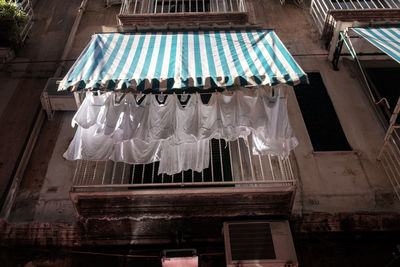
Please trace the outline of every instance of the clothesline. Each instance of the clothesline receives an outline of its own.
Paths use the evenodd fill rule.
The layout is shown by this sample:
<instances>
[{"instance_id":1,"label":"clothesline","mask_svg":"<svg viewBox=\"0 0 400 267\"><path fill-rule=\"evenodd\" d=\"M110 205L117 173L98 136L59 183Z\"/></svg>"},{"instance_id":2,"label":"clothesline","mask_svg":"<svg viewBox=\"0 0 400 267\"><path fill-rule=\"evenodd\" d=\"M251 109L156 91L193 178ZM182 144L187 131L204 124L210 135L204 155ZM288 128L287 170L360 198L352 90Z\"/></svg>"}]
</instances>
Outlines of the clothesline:
<instances>
[{"instance_id":1,"label":"clothesline","mask_svg":"<svg viewBox=\"0 0 400 267\"><path fill-rule=\"evenodd\" d=\"M280 84L273 86L258 86L250 88L246 87L236 86L228 88L219 88L214 91L209 92L205 92L204 90L193 92L188 92L166 91L168 92L158 91L160 92L152 91L133 92L131 91L127 92L119 91L112 91L111 93L116 96L120 95L120 100L122 100L127 94L131 94L135 96L143 97L147 95L166 95L164 96L173 95L178 95L176 96L185 95L208 95L221 93L225 93L227 92L232 93L238 90L257 90L264 89L270 97L273 97L279 93L279 91L283 91L283 94L286 99L286 104L288 98L289 90L290 86L286 84ZM82 95L84 96L88 92L92 93L99 96L103 94L110 93L109 90L95 90L97 91L85 90L87 91L81 90L83 91L75 91L74 94L76 103L78 108L79 108L83 99Z\"/></svg>"},{"instance_id":2,"label":"clothesline","mask_svg":"<svg viewBox=\"0 0 400 267\"><path fill-rule=\"evenodd\" d=\"M148 95L152 94L157 95L175 95L196 94L201 95L226 92L233 92L237 90L241 90L245 87L239 86L233 86L228 88L215 88L215 90L211 89L207 90L195 91L198 89L193 88L193 92L191 89L178 89L178 91L157 91L153 90L137 91L129 91L125 92L124 90L112 91L114 93L119 94L123 94L144 95ZM246 89L251 90L255 90L258 88L264 88L265 90L273 92L277 90L281 90L283 88L288 89L290 86L286 84L281 84L274 86L266 86L246 87ZM98 95L111 92L108 90L103 90L99 89L97 90L93 90L89 89L79 90L81 91L75 91L74 94L80 94L84 95L88 92L92 92Z\"/></svg>"}]
</instances>

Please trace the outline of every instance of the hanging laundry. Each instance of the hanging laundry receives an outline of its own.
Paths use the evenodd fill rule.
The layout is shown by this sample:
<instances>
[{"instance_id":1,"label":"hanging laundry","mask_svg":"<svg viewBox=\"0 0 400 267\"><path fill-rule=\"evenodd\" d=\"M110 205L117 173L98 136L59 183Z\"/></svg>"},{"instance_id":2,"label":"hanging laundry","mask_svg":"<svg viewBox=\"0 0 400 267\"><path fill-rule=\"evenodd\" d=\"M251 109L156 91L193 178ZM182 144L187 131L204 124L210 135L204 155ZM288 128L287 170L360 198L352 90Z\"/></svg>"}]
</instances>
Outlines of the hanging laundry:
<instances>
[{"instance_id":1,"label":"hanging laundry","mask_svg":"<svg viewBox=\"0 0 400 267\"><path fill-rule=\"evenodd\" d=\"M298 141L294 134L289 122L286 103L286 98L284 98L282 90L277 90L277 95L274 97L270 97L263 95L259 98L262 100L267 118L267 123L266 127L260 127L252 132L252 151L253 155L265 155L288 156L293 149L298 145Z\"/></svg>"},{"instance_id":2,"label":"hanging laundry","mask_svg":"<svg viewBox=\"0 0 400 267\"><path fill-rule=\"evenodd\" d=\"M167 141L162 143L160 162L158 174L164 173L170 175L191 169L191 170L199 172L209 167L209 154L210 156L209 147L209 140L205 139L194 143L185 143L177 145L176 144L172 145Z\"/></svg>"},{"instance_id":3,"label":"hanging laundry","mask_svg":"<svg viewBox=\"0 0 400 267\"><path fill-rule=\"evenodd\" d=\"M118 93L112 93L96 96L89 92L73 119L72 125L78 124L78 128L74 138L64 156L68 159L105 160L111 160L135 164L145 164L156 161L160 161L159 173L173 174L188 169L199 171L209 166L209 150L208 143L212 138L233 141L241 138L245 140L250 136L251 151L255 155L275 155L288 156L291 150L295 148L298 143L294 136L288 119L286 103L281 90L277 87L275 96L269 96L264 88L252 89L245 89L212 94L208 102L204 104L199 94L192 94L183 105L176 95L166 95L162 96L148 95L138 104L136 96L130 93L125 95Z\"/></svg>"},{"instance_id":4,"label":"hanging laundry","mask_svg":"<svg viewBox=\"0 0 400 267\"><path fill-rule=\"evenodd\" d=\"M73 128L76 124L84 128L88 128L96 123L100 111L104 106L111 93L105 93L101 95L96 95L92 92L88 92L85 98L72 120L72 126Z\"/></svg>"}]
</instances>

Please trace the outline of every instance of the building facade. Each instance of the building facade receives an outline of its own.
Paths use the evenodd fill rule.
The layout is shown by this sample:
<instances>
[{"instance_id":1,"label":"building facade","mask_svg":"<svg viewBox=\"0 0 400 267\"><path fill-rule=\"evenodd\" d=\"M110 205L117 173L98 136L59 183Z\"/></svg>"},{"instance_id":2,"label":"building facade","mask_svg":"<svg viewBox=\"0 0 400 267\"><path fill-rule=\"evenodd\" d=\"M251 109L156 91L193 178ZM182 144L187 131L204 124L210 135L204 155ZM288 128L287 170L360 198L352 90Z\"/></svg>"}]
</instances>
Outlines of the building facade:
<instances>
[{"instance_id":1,"label":"building facade","mask_svg":"<svg viewBox=\"0 0 400 267\"><path fill-rule=\"evenodd\" d=\"M223 244L224 236L221 232L226 222L288 221L294 233L360 231L399 231L399 171L396 123L397 85L395 80L400 68L390 55L360 37L353 46L356 58L347 42L340 49L340 41L355 36L351 28L395 27L399 20L398 2L394 1L324 1L314 1L307 3L251 0L243 1L135 1L107 2L107 7L91 0L82 2L55 76L47 81L41 100L48 118L38 136L29 165L18 183L12 185L4 202L2 229L3 243L76 246L95 245L155 245L161 248L182 248L205 247L210 244ZM157 163L136 165L110 161L103 162L86 160L68 161L62 157L75 133L70 124L77 107L83 100L83 95L56 91L62 79L79 56L94 33L113 34L139 33L255 31L273 29L293 58L307 74L309 83L286 87L287 114L299 144L288 157L272 156L253 156L243 141L227 142L215 139L210 142L211 159L210 168L200 173L186 171L173 175L157 175ZM47 145L52 147L39 171L35 170L37 159ZM28 192L34 191L27 181L34 179L41 182L34 199ZM49 144L47 136L54 138Z\"/></svg>"}]
</instances>

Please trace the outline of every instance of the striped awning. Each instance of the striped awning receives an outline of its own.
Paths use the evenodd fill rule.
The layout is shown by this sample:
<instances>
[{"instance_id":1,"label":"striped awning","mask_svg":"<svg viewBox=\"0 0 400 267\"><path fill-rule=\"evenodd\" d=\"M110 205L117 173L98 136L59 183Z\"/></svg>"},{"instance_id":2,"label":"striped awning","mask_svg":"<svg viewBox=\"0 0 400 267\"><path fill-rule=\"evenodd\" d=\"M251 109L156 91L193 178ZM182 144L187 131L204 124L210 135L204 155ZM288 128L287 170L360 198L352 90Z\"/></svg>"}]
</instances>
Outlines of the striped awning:
<instances>
[{"instance_id":1,"label":"striped awning","mask_svg":"<svg viewBox=\"0 0 400 267\"><path fill-rule=\"evenodd\" d=\"M295 61L273 30L250 30L246 31L205 31L195 32L113 33L95 34L87 46L59 85L59 90L102 89L117 90L124 89L142 91L146 89L163 90L196 87L203 89L215 87L270 85L285 83L292 85L307 82L307 76Z\"/></svg>"},{"instance_id":2,"label":"striped awning","mask_svg":"<svg viewBox=\"0 0 400 267\"><path fill-rule=\"evenodd\" d=\"M400 28L396 27L371 27L367 28L352 28L353 31L364 38L376 47L385 53L399 63L400 63Z\"/></svg>"}]
</instances>

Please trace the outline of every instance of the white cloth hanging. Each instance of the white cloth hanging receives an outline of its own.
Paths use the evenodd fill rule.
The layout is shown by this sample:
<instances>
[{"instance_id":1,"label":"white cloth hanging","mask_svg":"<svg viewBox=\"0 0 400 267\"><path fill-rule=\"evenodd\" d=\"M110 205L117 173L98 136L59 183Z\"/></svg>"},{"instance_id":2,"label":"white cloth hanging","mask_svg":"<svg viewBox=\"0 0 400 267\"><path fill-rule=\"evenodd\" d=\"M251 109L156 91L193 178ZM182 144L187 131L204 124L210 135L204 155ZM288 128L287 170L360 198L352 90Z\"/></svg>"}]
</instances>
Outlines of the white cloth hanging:
<instances>
[{"instance_id":1,"label":"white cloth hanging","mask_svg":"<svg viewBox=\"0 0 400 267\"><path fill-rule=\"evenodd\" d=\"M91 93L87 93L85 98L72 120L72 127L75 127L76 124L84 128L88 128L93 125L96 124L100 110L103 109L105 104L109 97L110 97L111 93L105 93L101 95L96 95L90 92Z\"/></svg>"},{"instance_id":2,"label":"white cloth hanging","mask_svg":"<svg viewBox=\"0 0 400 267\"><path fill-rule=\"evenodd\" d=\"M172 175L176 173L180 173L182 171L191 170L195 171L200 172L209 166L209 154L210 156L209 147L209 140L205 139L194 143L172 144L167 141L162 143L160 162L158 174L165 173L169 175Z\"/></svg>"},{"instance_id":3,"label":"white cloth hanging","mask_svg":"<svg viewBox=\"0 0 400 267\"><path fill-rule=\"evenodd\" d=\"M117 104L115 94L109 96L97 113L91 112L98 118L91 118L90 123L79 124L81 120L89 120L84 112L78 112L75 120L77 124L85 128L97 123L96 135L107 135L112 137L116 143L132 139L139 139L148 143L157 140L170 140L174 144L188 143L205 139L220 138L230 141L247 137L253 129L267 126L265 111L259 98L261 90L252 90L256 92L248 95L240 91L212 94L208 103L203 103L197 94L192 95L184 107L180 103L175 94L167 96L163 104L159 104L154 96L147 95L139 106L133 94L128 94ZM85 99L82 106L87 106ZM94 98L90 95L89 99Z\"/></svg>"},{"instance_id":4,"label":"white cloth hanging","mask_svg":"<svg viewBox=\"0 0 400 267\"><path fill-rule=\"evenodd\" d=\"M263 102L263 106L265 110L266 120L267 124L266 127L260 127L252 132L252 151L253 155L265 155L288 156L293 149L298 145L298 141L293 132L289 122L286 103L286 99L284 98L282 90L278 90L276 97L268 97L264 95L260 97L261 101Z\"/></svg>"},{"instance_id":5,"label":"white cloth hanging","mask_svg":"<svg viewBox=\"0 0 400 267\"><path fill-rule=\"evenodd\" d=\"M209 166L209 140L213 138L233 141L239 138L246 139L251 134L251 150L254 155L278 155L287 156L298 143L294 136L288 119L285 99L282 96L282 92L278 87L276 96L272 97L267 94L265 89L257 88L212 94L208 103L203 103L199 94L190 95L186 105L182 105L176 95L161 96L147 95L138 103L139 97L129 93L125 95L114 93L108 93L98 96L88 92L86 97L73 119L72 125L79 125L75 136L64 156L66 159L107 160L119 161L131 164L146 164L151 162L160 161L159 173L173 174L188 169L199 171Z\"/></svg>"},{"instance_id":6,"label":"white cloth hanging","mask_svg":"<svg viewBox=\"0 0 400 267\"><path fill-rule=\"evenodd\" d=\"M86 129L82 127L78 126L76 133L67 150L64 154L64 157L69 160L85 159L86 160L95 161L112 160L118 162L124 162L130 164L146 164L160 160L161 141L157 141L150 143L146 143L138 139L133 139L117 143L114 142L113 139L108 136L95 134L96 130L96 124Z\"/></svg>"}]
</instances>

